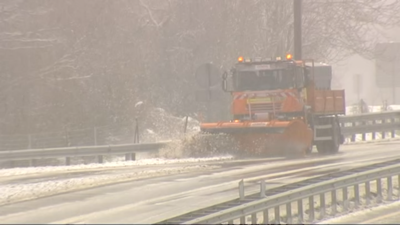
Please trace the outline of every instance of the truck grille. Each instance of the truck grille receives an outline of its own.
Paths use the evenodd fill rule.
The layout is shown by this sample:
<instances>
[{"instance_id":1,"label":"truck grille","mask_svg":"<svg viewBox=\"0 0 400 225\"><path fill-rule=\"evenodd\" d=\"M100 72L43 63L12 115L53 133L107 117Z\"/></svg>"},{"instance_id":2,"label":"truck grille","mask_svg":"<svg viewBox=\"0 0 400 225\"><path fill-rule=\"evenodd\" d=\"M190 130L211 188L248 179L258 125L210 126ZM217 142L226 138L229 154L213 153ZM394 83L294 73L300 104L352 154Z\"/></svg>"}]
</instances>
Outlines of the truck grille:
<instances>
[{"instance_id":1,"label":"truck grille","mask_svg":"<svg viewBox=\"0 0 400 225\"><path fill-rule=\"evenodd\" d=\"M248 104L248 111L252 113L261 113L277 112L281 110L282 104L281 102L277 102L273 103L252 103Z\"/></svg>"}]
</instances>

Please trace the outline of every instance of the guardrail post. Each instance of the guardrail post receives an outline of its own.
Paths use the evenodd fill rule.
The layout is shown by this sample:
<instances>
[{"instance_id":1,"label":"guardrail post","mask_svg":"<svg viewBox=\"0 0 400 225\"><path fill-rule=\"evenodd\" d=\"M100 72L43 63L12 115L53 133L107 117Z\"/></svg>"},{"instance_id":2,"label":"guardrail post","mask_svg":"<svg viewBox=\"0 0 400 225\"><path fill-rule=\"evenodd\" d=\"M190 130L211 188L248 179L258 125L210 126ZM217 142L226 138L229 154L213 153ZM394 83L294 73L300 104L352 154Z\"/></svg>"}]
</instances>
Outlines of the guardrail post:
<instances>
[{"instance_id":1,"label":"guardrail post","mask_svg":"<svg viewBox=\"0 0 400 225\"><path fill-rule=\"evenodd\" d=\"M286 206L286 218L287 216L286 224L291 224L292 222L292 203L287 203Z\"/></svg>"},{"instance_id":2,"label":"guardrail post","mask_svg":"<svg viewBox=\"0 0 400 225\"><path fill-rule=\"evenodd\" d=\"M251 216L251 220L252 224L257 224L257 214L255 213L254 212Z\"/></svg>"},{"instance_id":3,"label":"guardrail post","mask_svg":"<svg viewBox=\"0 0 400 225\"><path fill-rule=\"evenodd\" d=\"M356 140L356 134L353 134L351 137L351 142L355 142ZM356 123L354 122L352 122L352 127L355 127L356 125Z\"/></svg>"},{"instance_id":4,"label":"guardrail post","mask_svg":"<svg viewBox=\"0 0 400 225\"><path fill-rule=\"evenodd\" d=\"M280 216L280 206L276 206L278 207L275 207L274 212L275 210L275 220L274 224L279 224L281 223Z\"/></svg>"},{"instance_id":5,"label":"guardrail post","mask_svg":"<svg viewBox=\"0 0 400 225\"><path fill-rule=\"evenodd\" d=\"M376 180L377 184L377 203L380 203L382 199L382 186L381 179L379 178Z\"/></svg>"},{"instance_id":6,"label":"guardrail post","mask_svg":"<svg viewBox=\"0 0 400 225\"><path fill-rule=\"evenodd\" d=\"M239 183L239 194L240 200L244 200L245 196L244 191L244 182L242 179Z\"/></svg>"},{"instance_id":7,"label":"guardrail post","mask_svg":"<svg viewBox=\"0 0 400 225\"><path fill-rule=\"evenodd\" d=\"M387 177L387 192L388 190L387 196L387 200L391 201L392 199L393 188L392 183L392 177L390 176L391 177Z\"/></svg>"},{"instance_id":8,"label":"guardrail post","mask_svg":"<svg viewBox=\"0 0 400 225\"><path fill-rule=\"evenodd\" d=\"M391 138L395 138L396 136L396 132L397 131L393 130L391 132ZM393 117L391 120L392 125L393 124L395 123L395 119Z\"/></svg>"},{"instance_id":9,"label":"guardrail post","mask_svg":"<svg viewBox=\"0 0 400 225\"><path fill-rule=\"evenodd\" d=\"M370 183L368 180L366 183L365 181L365 185L366 199L366 204L369 205L370 203Z\"/></svg>"},{"instance_id":10,"label":"guardrail post","mask_svg":"<svg viewBox=\"0 0 400 225\"><path fill-rule=\"evenodd\" d=\"M400 201L400 175L398 175L398 196L397 196Z\"/></svg>"},{"instance_id":11,"label":"guardrail post","mask_svg":"<svg viewBox=\"0 0 400 225\"><path fill-rule=\"evenodd\" d=\"M372 132L372 140L376 140L376 132ZM374 121L373 119L372 124L375 125L376 123L375 119Z\"/></svg>"},{"instance_id":12,"label":"guardrail post","mask_svg":"<svg viewBox=\"0 0 400 225\"><path fill-rule=\"evenodd\" d=\"M323 194L320 194L320 219L323 219L325 217L326 209L325 197L325 193L321 193Z\"/></svg>"},{"instance_id":13,"label":"guardrail post","mask_svg":"<svg viewBox=\"0 0 400 225\"><path fill-rule=\"evenodd\" d=\"M360 203L360 199L359 186L357 183L356 185L354 185L355 201L355 207L358 208Z\"/></svg>"},{"instance_id":14,"label":"guardrail post","mask_svg":"<svg viewBox=\"0 0 400 225\"><path fill-rule=\"evenodd\" d=\"M135 120L135 124L134 137L134 143L139 143L139 126L138 119L136 116Z\"/></svg>"},{"instance_id":15,"label":"guardrail post","mask_svg":"<svg viewBox=\"0 0 400 225\"><path fill-rule=\"evenodd\" d=\"M104 159L103 155L98 155L97 159L98 157L98 163L103 163Z\"/></svg>"},{"instance_id":16,"label":"guardrail post","mask_svg":"<svg viewBox=\"0 0 400 225\"><path fill-rule=\"evenodd\" d=\"M348 209L347 205L348 199L348 192L347 187L343 187L345 188L342 188L343 198L343 209L346 210Z\"/></svg>"},{"instance_id":17,"label":"guardrail post","mask_svg":"<svg viewBox=\"0 0 400 225\"><path fill-rule=\"evenodd\" d=\"M266 197L265 192L266 192L265 181L266 180L261 180L260 185L260 197L262 198Z\"/></svg>"},{"instance_id":18,"label":"guardrail post","mask_svg":"<svg viewBox=\"0 0 400 225\"><path fill-rule=\"evenodd\" d=\"M268 214L269 210L267 209L266 208L263 212L263 224L269 224L269 212Z\"/></svg>"},{"instance_id":19,"label":"guardrail post","mask_svg":"<svg viewBox=\"0 0 400 225\"><path fill-rule=\"evenodd\" d=\"M380 138L385 139L386 137L386 132L383 131L382 133L382 137ZM386 121L384 118L382 121L382 124L386 123Z\"/></svg>"},{"instance_id":20,"label":"guardrail post","mask_svg":"<svg viewBox=\"0 0 400 225\"><path fill-rule=\"evenodd\" d=\"M366 141L366 133L362 133L362 141ZM363 125L366 125L366 122L364 121L360 123Z\"/></svg>"},{"instance_id":21,"label":"guardrail post","mask_svg":"<svg viewBox=\"0 0 400 225\"><path fill-rule=\"evenodd\" d=\"M125 161L135 161L136 159L136 153L126 153L125 156Z\"/></svg>"},{"instance_id":22,"label":"guardrail post","mask_svg":"<svg viewBox=\"0 0 400 225\"><path fill-rule=\"evenodd\" d=\"M247 217L243 216L241 217L240 218L240 224L246 224L245 218Z\"/></svg>"},{"instance_id":23,"label":"guardrail post","mask_svg":"<svg viewBox=\"0 0 400 225\"><path fill-rule=\"evenodd\" d=\"M65 163L67 166L71 165L71 157L66 157L66 162Z\"/></svg>"},{"instance_id":24,"label":"guardrail post","mask_svg":"<svg viewBox=\"0 0 400 225\"><path fill-rule=\"evenodd\" d=\"M315 218L315 212L314 201L314 197L313 195L309 197L309 222L313 222Z\"/></svg>"},{"instance_id":25,"label":"guardrail post","mask_svg":"<svg viewBox=\"0 0 400 225\"><path fill-rule=\"evenodd\" d=\"M331 209L333 217L335 214L336 216L337 210L337 203L336 190L332 190L334 191L331 191L331 199L332 203L331 205L332 211Z\"/></svg>"},{"instance_id":26,"label":"guardrail post","mask_svg":"<svg viewBox=\"0 0 400 225\"><path fill-rule=\"evenodd\" d=\"M31 167L35 167L37 163L36 164L36 159L33 159L29 160L29 166Z\"/></svg>"},{"instance_id":27,"label":"guardrail post","mask_svg":"<svg viewBox=\"0 0 400 225\"><path fill-rule=\"evenodd\" d=\"M298 219L299 221L297 222L302 223L304 221L303 210L303 200L301 199L297 201L298 211Z\"/></svg>"},{"instance_id":28,"label":"guardrail post","mask_svg":"<svg viewBox=\"0 0 400 225\"><path fill-rule=\"evenodd\" d=\"M186 116L185 119L184 128L184 132L182 133L186 134L187 130L188 120L188 116Z\"/></svg>"}]
</instances>

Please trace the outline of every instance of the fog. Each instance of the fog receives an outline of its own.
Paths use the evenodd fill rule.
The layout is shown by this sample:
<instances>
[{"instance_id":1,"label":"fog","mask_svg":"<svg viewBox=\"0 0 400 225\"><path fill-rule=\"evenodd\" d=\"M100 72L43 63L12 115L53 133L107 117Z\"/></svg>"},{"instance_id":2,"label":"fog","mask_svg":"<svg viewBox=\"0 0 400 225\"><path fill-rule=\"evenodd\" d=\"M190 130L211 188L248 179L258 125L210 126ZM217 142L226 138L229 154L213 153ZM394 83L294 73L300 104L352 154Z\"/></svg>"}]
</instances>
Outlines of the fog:
<instances>
[{"instance_id":1,"label":"fog","mask_svg":"<svg viewBox=\"0 0 400 225\"><path fill-rule=\"evenodd\" d=\"M396 97L395 102L392 96L393 88L379 88L376 84L376 79L379 79L379 75L376 74L376 61L373 59L367 59L357 54L355 54L333 65L337 76L342 77L340 85L346 90L346 94L347 104L352 104L357 102L358 98L356 88L355 88L353 76L358 73L362 78L359 95L361 99L365 100L369 105L381 105L385 100L389 104L400 104L400 87L395 88ZM384 42L400 42L400 27L389 29L382 30L387 37L387 41L381 41ZM396 77L400 77L400 69L394 73ZM398 53L399 59L396 64L400 66L400 53Z\"/></svg>"},{"instance_id":2,"label":"fog","mask_svg":"<svg viewBox=\"0 0 400 225\"><path fill-rule=\"evenodd\" d=\"M269 57L281 56L293 51L293 32L292 0L171 0L167 1L151 0L91 0L69 1L34 0L1 0L0 5L0 72L1 80L0 135L4 141L19 134L24 142L33 134L53 134L57 132L62 136L69 132L88 129L85 135L93 139L94 127L133 127L137 116L141 123L141 130L151 129L154 125L155 117L162 121L159 116L148 117L156 108L176 117L192 116L196 118L199 112L204 112L206 103L196 101L194 92L198 87L194 76L196 68L205 63L212 62L222 72L229 69L239 56L258 56ZM400 31L392 28L399 24L400 1L366 0L362 1L344 0L303 0L303 56L334 65L334 88L346 88L347 103L352 104L357 100L352 79L353 74L362 74L364 79L361 95L368 103L379 104L386 96L377 94L374 88L373 49L377 42L400 41ZM226 105L212 103L216 115L226 114ZM216 98L222 98L217 92Z\"/></svg>"}]
</instances>

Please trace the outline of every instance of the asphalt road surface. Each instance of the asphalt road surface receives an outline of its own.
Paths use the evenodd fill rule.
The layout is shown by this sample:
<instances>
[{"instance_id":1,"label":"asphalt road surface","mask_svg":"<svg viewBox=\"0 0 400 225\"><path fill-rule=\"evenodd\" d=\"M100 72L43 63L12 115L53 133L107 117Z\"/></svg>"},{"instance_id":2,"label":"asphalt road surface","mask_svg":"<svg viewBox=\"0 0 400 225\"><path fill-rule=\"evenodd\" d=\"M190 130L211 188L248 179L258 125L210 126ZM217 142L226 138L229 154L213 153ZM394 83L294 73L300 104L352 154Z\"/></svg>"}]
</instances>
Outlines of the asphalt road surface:
<instances>
[{"instance_id":1,"label":"asphalt road surface","mask_svg":"<svg viewBox=\"0 0 400 225\"><path fill-rule=\"evenodd\" d=\"M240 162L224 163L207 163L219 166L211 171L194 171L182 174L169 175L104 186L62 194L6 205L0 207L0 223L13 224L36 224L97 223L101 224L114 223L128 224L137 223L154 223L183 213L238 197L237 185L240 180L244 179L247 193L258 191L258 182L265 179L267 187L274 187L319 175L331 172L400 157L400 153L398 149L400 142L385 142L387 143L342 146L341 153L334 156L323 156L313 155L306 159L273 161L269 160L244 160Z\"/></svg>"}]
</instances>

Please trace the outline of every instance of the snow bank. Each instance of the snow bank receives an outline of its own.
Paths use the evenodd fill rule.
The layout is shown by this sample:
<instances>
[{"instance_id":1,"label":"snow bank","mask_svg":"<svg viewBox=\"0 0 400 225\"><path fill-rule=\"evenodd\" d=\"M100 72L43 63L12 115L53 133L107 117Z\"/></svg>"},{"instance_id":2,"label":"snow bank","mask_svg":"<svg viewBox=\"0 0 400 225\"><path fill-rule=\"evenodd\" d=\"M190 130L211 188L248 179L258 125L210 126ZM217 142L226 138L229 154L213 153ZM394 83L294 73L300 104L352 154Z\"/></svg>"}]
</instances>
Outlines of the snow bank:
<instances>
[{"instance_id":1,"label":"snow bank","mask_svg":"<svg viewBox=\"0 0 400 225\"><path fill-rule=\"evenodd\" d=\"M351 144L358 144L375 143L384 142L399 141L400 139L400 135L395 134L395 138L393 138L388 134L385 135L387 136L383 139L381 134L380 133L376 133L376 135L375 139L372 138L372 134L366 134L366 141L362 140L362 135L360 134L355 135L355 142L351 142L351 138L346 138L345 143L346 145Z\"/></svg>"},{"instance_id":2,"label":"snow bank","mask_svg":"<svg viewBox=\"0 0 400 225\"><path fill-rule=\"evenodd\" d=\"M207 162L227 160L233 159L230 155L225 157L220 157L198 158L169 159L158 158L148 159L143 159L135 161L125 161L115 162L100 164L76 165L66 166L54 166L38 167L18 168L4 169L0 170L0 177L20 175L39 174L43 173L66 172L83 171L81 170L87 171L93 169L111 169L129 167L151 165L164 165L179 164L188 163Z\"/></svg>"},{"instance_id":3,"label":"snow bank","mask_svg":"<svg viewBox=\"0 0 400 225\"><path fill-rule=\"evenodd\" d=\"M347 106L346 109L346 115L352 115L359 114L358 105L353 105L351 106ZM383 106L368 106L369 113L378 112L383 112L385 111ZM391 111L400 110L400 105L388 105L386 111Z\"/></svg>"},{"instance_id":4,"label":"snow bank","mask_svg":"<svg viewBox=\"0 0 400 225\"><path fill-rule=\"evenodd\" d=\"M333 218L332 219L324 220L316 224L337 224L345 222L346 224L345 220L347 220L353 218L364 218L369 215L373 212L377 210L383 210L387 209L389 210L393 208L394 207L398 207L400 206L400 202L398 200L397 202L386 204L381 204L377 206L372 208L368 208L361 211L358 211L354 212L344 215Z\"/></svg>"},{"instance_id":5,"label":"snow bank","mask_svg":"<svg viewBox=\"0 0 400 225\"><path fill-rule=\"evenodd\" d=\"M170 174L184 173L185 172L212 169L216 167L204 165L196 165L194 166L186 166L169 168L153 169L151 170L147 169L142 171L130 172L115 174L94 175L82 178L71 178L33 183L17 184L9 184L0 186L0 205L38 198L62 193L84 189L97 186L110 184L144 178L159 176L164 176Z\"/></svg>"}]
</instances>

